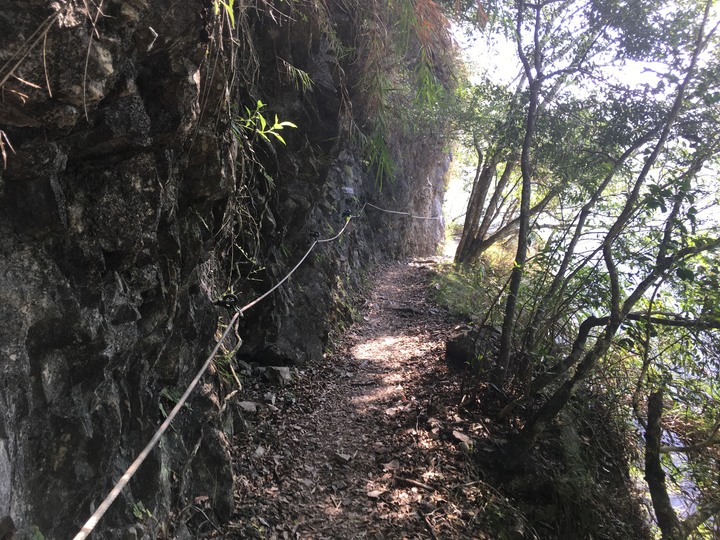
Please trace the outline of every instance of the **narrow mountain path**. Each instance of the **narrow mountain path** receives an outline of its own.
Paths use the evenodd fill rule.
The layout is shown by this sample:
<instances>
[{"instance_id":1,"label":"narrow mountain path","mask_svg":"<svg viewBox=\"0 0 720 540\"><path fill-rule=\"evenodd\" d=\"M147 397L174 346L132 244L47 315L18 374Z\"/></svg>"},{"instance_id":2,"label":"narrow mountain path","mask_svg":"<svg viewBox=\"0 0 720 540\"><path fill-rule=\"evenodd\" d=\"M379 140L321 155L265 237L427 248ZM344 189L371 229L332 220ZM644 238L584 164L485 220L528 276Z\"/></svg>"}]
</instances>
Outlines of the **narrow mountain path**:
<instances>
[{"instance_id":1,"label":"narrow mountain path","mask_svg":"<svg viewBox=\"0 0 720 540\"><path fill-rule=\"evenodd\" d=\"M474 526L481 507L477 487L466 469L468 445L484 426L467 422L458 410L463 374L450 373L444 362L445 340L458 323L429 299L433 261L388 264L376 276L376 286L361 309L362 322L353 325L342 337L334 352L320 364L298 371L293 382L281 388L251 381L247 393L258 402L256 413L251 412L235 435L236 513L231 523L222 530L208 530L208 536L235 538L306 539L484 538Z\"/></svg>"}]
</instances>

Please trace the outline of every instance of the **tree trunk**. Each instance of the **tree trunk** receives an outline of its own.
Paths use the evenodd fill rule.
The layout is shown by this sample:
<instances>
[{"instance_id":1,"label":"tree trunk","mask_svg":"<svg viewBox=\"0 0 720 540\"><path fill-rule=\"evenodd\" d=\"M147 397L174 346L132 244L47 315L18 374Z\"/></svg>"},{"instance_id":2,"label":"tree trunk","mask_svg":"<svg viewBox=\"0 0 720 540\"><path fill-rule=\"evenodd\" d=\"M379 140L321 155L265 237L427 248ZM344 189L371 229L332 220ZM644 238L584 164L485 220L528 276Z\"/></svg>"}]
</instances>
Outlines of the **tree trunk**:
<instances>
[{"instance_id":1,"label":"tree trunk","mask_svg":"<svg viewBox=\"0 0 720 540\"><path fill-rule=\"evenodd\" d=\"M535 127L540 84L535 79L531 84L529 108L526 123L526 130L521 159L522 186L517 251L511 276L509 290L506 304L496 370L494 376L495 383L499 385L506 379L512 345L512 337L515 325L517 302L527 255L527 242L530 230L530 220L531 210L530 205L532 190L532 174L530 160L530 153Z\"/></svg>"},{"instance_id":2,"label":"tree trunk","mask_svg":"<svg viewBox=\"0 0 720 540\"><path fill-rule=\"evenodd\" d=\"M478 169L467 211L461 239L455 257L455 262L462 263L472 262L473 258L470 249L480 234L480 221L483 214L483 210L489 189L495 172L496 164L494 160L491 160L482 167Z\"/></svg>"},{"instance_id":3,"label":"tree trunk","mask_svg":"<svg viewBox=\"0 0 720 540\"><path fill-rule=\"evenodd\" d=\"M519 216L503 224L493 233L485 239L478 237L473 245L468 248L472 251L474 260L478 258L490 247L496 243L504 240L512 236L519 223ZM557 194L555 191L549 193L539 202L530 209L529 216L532 217L542 212ZM511 213L514 209L510 208L507 213Z\"/></svg>"},{"instance_id":4,"label":"tree trunk","mask_svg":"<svg viewBox=\"0 0 720 540\"><path fill-rule=\"evenodd\" d=\"M480 225L478 237L482 239L486 237L493 222L497 217L498 213L501 208L499 204L503 192L508 183L511 176L517 164L517 157L511 157L506 163L502 174L494 190L489 202L481 224Z\"/></svg>"},{"instance_id":5,"label":"tree trunk","mask_svg":"<svg viewBox=\"0 0 720 540\"><path fill-rule=\"evenodd\" d=\"M684 100L685 90L692 78L699 55L704 45L704 29L708 19L711 2L707 2L690 65L683 81L679 86L673 105L665 122L659 139L640 172L623 210L611 227L603 241L603 253L611 283L611 308L608 323L604 334L595 344L578 365L574 376L560 387L525 426L520 434L512 444L510 465L516 464L532 447L547 425L562 409L578 386L592 371L601 357L607 352L617 331L637 303L656 280L666 274L675 265L682 262L685 258L716 247L720 239L712 239L704 243L679 249L673 255L668 255L675 220L674 211L666 219L663 237L658 248L655 267L650 272L623 301L620 289L620 281L612 255L612 247L635 211L641 188L649 172L650 168L663 148ZM509 356L509 337L501 344L508 347L502 360L506 361ZM498 360L498 369L507 368L507 364L501 365ZM505 338L505 324L503 328Z\"/></svg>"},{"instance_id":6,"label":"tree trunk","mask_svg":"<svg viewBox=\"0 0 720 540\"><path fill-rule=\"evenodd\" d=\"M544 295L542 300L529 325L525 343L526 350L534 351L539 334L545 333L537 331L544 323L545 314L551 309L556 296L565 283L566 273L574 256L576 247L584 231L586 221L590 213L618 171L623 167L625 163L642 145L647 143L658 130L653 130L640 137L615 161L612 168L592 195L587 203L581 208L573 235L566 249L561 263L548 290ZM552 318L552 311L549 316Z\"/></svg>"},{"instance_id":7,"label":"tree trunk","mask_svg":"<svg viewBox=\"0 0 720 540\"><path fill-rule=\"evenodd\" d=\"M522 179L521 199L517 251L511 277L503 322L497 363L494 375L495 382L499 387L506 379L512 345L512 337L514 332L518 298L527 256L527 243L530 231L530 206L532 191L532 178L531 151L535 130L541 90L543 80L542 65L543 57L541 47L542 40L540 35L542 4L536 4L532 6L535 11L534 17L533 48L532 65L525 51L522 42L525 2L521 0L518 4L518 14L516 22L517 48L529 86L528 107L520 163Z\"/></svg>"},{"instance_id":8,"label":"tree trunk","mask_svg":"<svg viewBox=\"0 0 720 540\"><path fill-rule=\"evenodd\" d=\"M461 257L465 251L466 247L476 235L477 231L480 214L482 207L477 203L480 196L482 178L487 168L483 158L483 154L475 140L475 145L478 156L478 161L470 197L468 203L462 234L455 256L455 262L464 262Z\"/></svg>"},{"instance_id":9,"label":"tree trunk","mask_svg":"<svg viewBox=\"0 0 720 540\"><path fill-rule=\"evenodd\" d=\"M653 506L659 527L661 531L663 540L681 540L687 537L673 508L665 483L665 473L661 465L660 456L660 449L662 433L661 423L663 404L663 391L659 390L650 395L648 401L648 415L646 435L645 468L645 478L648 484Z\"/></svg>"},{"instance_id":10,"label":"tree trunk","mask_svg":"<svg viewBox=\"0 0 720 540\"><path fill-rule=\"evenodd\" d=\"M484 251L489 247L506 236L513 232L510 228L501 226L495 234L488 238L487 235L491 225L495 221L502 206L499 201L516 165L516 159L512 158L505 163L504 170L493 191L489 201L487 207L482 214L482 220L479 224L474 224L474 234L468 238L468 243L463 246L458 248L458 255L456 255L456 262L470 262L478 260ZM502 230L507 231L507 234L497 234Z\"/></svg>"},{"instance_id":11,"label":"tree trunk","mask_svg":"<svg viewBox=\"0 0 720 540\"><path fill-rule=\"evenodd\" d=\"M578 385L590 374L599 360L607 351L618 328L613 326L607 326L604 334L595 344L593 348L584 355L576 370L575 375L561 386L527 423L519 435L512 441L509 454L508 464L510 468L516 467L533 447L539 435L543 433L548 423L552 421L563 408L576 390Z\"/></svg>"}]
</instances>

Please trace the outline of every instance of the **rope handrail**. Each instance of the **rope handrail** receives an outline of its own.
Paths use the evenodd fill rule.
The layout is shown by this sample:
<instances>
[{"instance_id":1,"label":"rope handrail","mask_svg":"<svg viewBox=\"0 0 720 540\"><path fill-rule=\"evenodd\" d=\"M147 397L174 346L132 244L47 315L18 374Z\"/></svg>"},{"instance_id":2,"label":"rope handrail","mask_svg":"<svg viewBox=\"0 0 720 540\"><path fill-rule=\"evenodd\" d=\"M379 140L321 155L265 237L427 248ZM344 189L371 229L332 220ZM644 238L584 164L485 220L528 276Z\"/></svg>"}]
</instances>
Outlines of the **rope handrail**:
<instances>
[{"instance_id":1,"label":"rope handrail","mask_svg":"<svg viewBox=\"0 0 720 540\"><path fill-rule=\"evenodd\" d=\"M79 533L75 536L73 540L83 540L91 533L99 521L134 475L168 428L199 382L220 348L235 323L241 315L238 311L231 320L227 328L195 377L181 397L145 447L129 467L93 514L86 522Z\"/></svg>"},{"instance_id":2,"label":"rope handrail","mask_svg":"<svg viewBox=\"0 0 720 540\"><path fill-rule=\"evenodd\" d=\"M437 217L431 217L415 216L409 213L383 209L366 201L357 214L348 216L343 226L337 234L328 238L314 240L312 244L294 267L279 281L270 289L246 305L236 310L226 329L188 387L147 444L91 516L85 523L73 540L85 540L97 525L103 516L126 486L163 435L200 381L202 377L207 370L221 346L238 320L246 311L266 298L281 286L302 264L318 244L333 242L342 236L352 220L359 217L368 205L385 213L407 215L416 219L441 219Z\"/></svg>"},{"instance_id":3,"label":"rope handrail","mask_svg":"<svg viewBox=\"0 0 720 540\"><path fill-rule=\"evenodd\" d=\"M385 209L370 203L366 201L365 206L369 206L383 212L389 213L393 214L404 215L408 216L414 219L429 220L437 220L442 219L442 216L419 216L412 214L408 212L397 211Z\"/></svg>"}]
</instances>

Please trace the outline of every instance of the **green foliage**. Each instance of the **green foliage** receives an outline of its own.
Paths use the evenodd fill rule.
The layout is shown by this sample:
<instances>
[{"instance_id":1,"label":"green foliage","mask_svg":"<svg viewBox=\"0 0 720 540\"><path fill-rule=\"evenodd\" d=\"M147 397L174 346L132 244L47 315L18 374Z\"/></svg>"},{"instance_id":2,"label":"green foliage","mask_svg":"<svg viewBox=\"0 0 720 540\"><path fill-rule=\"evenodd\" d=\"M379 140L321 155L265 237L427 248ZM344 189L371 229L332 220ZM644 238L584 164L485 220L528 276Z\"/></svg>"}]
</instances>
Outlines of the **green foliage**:
<instances>
[{"instance_id":1,"label":"green foliage","mask_svg":"<svg viewBox=\"0 0 720 540\"><path fill-rule=\"evenodd\" d=\"M213 5L214 13L216 17L221 14L221 10L226 14L230 23L231 28L235 28L236 24L235 19L234 6L235 0L213 0Z\"/></svg>"},{"instance_id":2,"label":"green foliage","mask_svg":"<svg viewBox=\"0 0 720 540\"><path fill-rule=\"evenodd\" d=\"M177 387L164 387L160 394L161 400L158 404L158 407L163 417L167 417L168 413L162 400L166 400L170 407L171 408L177 404L183 393L181 389ZM182 406L190 411L191 409L190 404L186 403Z\"/></svg>"},{"instance_id":3,"label":"green foliage","mask_svg":"<svg viewBox=\"0 0 720 540\"><path fill-rule=\"evenodd\" d=\"M45 540L45 538L38 526L34 525L31 527L30 534L30 540Z\"/></svg>"},{"instance_id":4,"label":"green foliage","mask_svg":"<svg viewBox=\"0 0 720 540\"><path fill-rule=\"evenodd\" d=\"M438 4L430 0L401 0L397 2L371 1L357 4L357 24L359 29L355 53L361 72L358 86L363 115L370 120L362 125L351 122L350 134L363 148L368 167L374 172L377 188L382 189L383 183L393 178L396 168L391 150L394 141L413 133L417 136L427 136L426 130L438 131L447 123L442 111L446 90L452 86L455 66L449 34L449 22Z\"/></svg>"},{"instance_id":5,"label":"green foliage","mask_svg":"<svg viewBox=\"0 0 720 540\"><path fill-rule=\"evenodd\" d=\"M670 448L665 466L683 482L698 486L695 503L718 499L716 451L700 444L717 432L720 356L720 297L717 292L720 270L720 223L716 216L720 138L717 133L720 61L718 37L707 18L709 2L628 2L568 0L548 3L510 2L498 4L494 19L504 26L496 32L512 39L525 65L525 77L502 89L487 79L460 92L463 108L456 124L466 143L478 154L478 174L466 229L474 235L489 215L496 229L518 216L519 189L511 183L503 185L498 177L508 156L523 156L525 199L531 206L551 195L550 202L529 220L533 230L517 240L521 248L531 239L530 259L522 265L519 290L508 295L514 302L505 320L509 335L515 357L530 357L527 380L517 380L515 391L550 392L536 401L515 447L527 453L582 388L590 388L600 397L618 402L621 422L643 424L648 394L661 387L673 401L667 403L662 423L679 446L697 446L682 458ZM506 203L504 212L491 213L493 196ZM631 75L646 70L644 80Z\"/></svg>"},{"instance_id":6,"label":"green foliage","mask_svg":"<svg viewBox=\"0 0 720 540\"><path fill-rule=\"evenodd\" d=\"M396 165L390 153L390 149L387 143L385 131L380 127L376 127L369 137L361 133L359 137L363 151L366 156L368 167L375 172L375 184L378 191L382 191L384 180L392 178L396 168Z\"/></svg>"},{"instance_id":7,"label":"green foliage","mask_svg":"<svg viewBox=\"0 0 720 540\"><path fill-rule=\"evenodd\" d=\"M144 521L148 519L153 517L153 515L144 505L141 500L133 505L132 511L133 515L136 519L140 521Z\"/></svg>"},{"instance_id":8,"label":"green foliage","mask_svg":"<svg viewBox=\"0 0 720 540\"><path fill-rule=\"evenodd\" d=\"M307 72L296 67L284 60L280 60L283 66L286 74L289 79L296 88L304 93L312 89L314 83L313 82L311 77Z\"/></svg>"},{"instance_id":9,"label":"green foliage","mask_svg":"<svg viewBox=\"0 0 720 540\"><path fill-rule=\"evenodd\" d=\"M482 277L484 273L482 268L473 269L461 268L455 268L450 265L441 266L433 279L434 295L435 301L439 304L448 308L453 315L470 318L476 315L486 299L482 291L483 283Z\"/></svg>"},{"instance_id":10,"label":"green foliage","mask_svg":"<svg viewBox=\"0 0 720 540\"><path fill-rule=\"evenodd\" d=\"M257 135L267 142L271 142L270 135L284 145L286 144L285 139L280 135L279 131L286 127L293 128L298 128L295 124L289 121L279 121L276 114L272 124L267 120L262 112L266 105L258 99L254 111L245 106L245 116L241 116L237 114L233 115L231 126L234 134L240 139L249 136Z\"/></svg>"},{"instance_id":11,"label":"green foliage","mask_svg":"<svg viewBox=\"0 0 720 540\"><path fill-rule=\"evenodd\" d=\"M237 385L238 389L242 389L238 376L232 364L233 358L235 354L236 350L230 350L232 351L227 351L223 354L216 357L215 364L218 374L223 382L225 384L229 386Z\"/></svg>"},{"instance_id":12,"label":"green foliage","mask_svg":"<svg viewBox=\"0 0 720 540\"><path fill-rule=\"evenodd\" d=\"M494 269L494 262L490 261L485 264L479 264L475 266L458 266L449 264L439 267L433 279L433 295L437 303L447 308L453 315L465 318L479 324L491 324L499 322L500 316L498 300L504 285L503 274Z\"/></svg>"}]
</instances>

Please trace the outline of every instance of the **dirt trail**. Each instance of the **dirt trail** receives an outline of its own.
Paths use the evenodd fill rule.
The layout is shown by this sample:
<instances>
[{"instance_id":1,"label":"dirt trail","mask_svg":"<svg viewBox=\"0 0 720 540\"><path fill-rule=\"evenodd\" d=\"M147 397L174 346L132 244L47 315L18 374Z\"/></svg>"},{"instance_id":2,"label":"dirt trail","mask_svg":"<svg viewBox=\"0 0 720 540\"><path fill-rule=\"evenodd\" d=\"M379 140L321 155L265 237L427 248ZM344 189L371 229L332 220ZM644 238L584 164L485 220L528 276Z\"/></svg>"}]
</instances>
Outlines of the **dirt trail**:
<instances>
[{"instance_id":1,"label":"dirt trail","mask_svg":"<svg viewBox=\"0 0 720 540\"><path fill-rule=\"evenodd\" d=\"M247 390L260 403L269 390L277 395L275 405L259 404L257 413L248 418L244 433L235 434L237 487L235 519L220 533L227 538L310 539L483 538L472 530L478 509L474 487L465 469L466 438L483 427L467 423L457 411L461 375L450 373L444 363L444 341L457 323L428 299L431 272L425 263L396 263L383 268L376 277L377 285L362 309L363 322L350 327L334 352L320 365L301 371L295 383L278 391L258 383Z\"/></svg>"}]
</instances>

